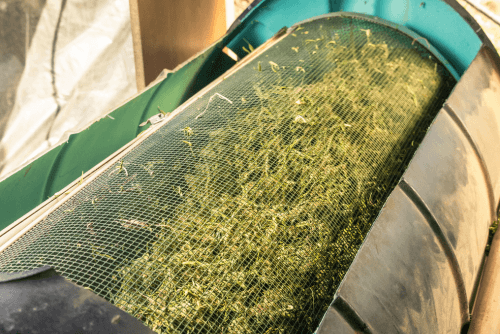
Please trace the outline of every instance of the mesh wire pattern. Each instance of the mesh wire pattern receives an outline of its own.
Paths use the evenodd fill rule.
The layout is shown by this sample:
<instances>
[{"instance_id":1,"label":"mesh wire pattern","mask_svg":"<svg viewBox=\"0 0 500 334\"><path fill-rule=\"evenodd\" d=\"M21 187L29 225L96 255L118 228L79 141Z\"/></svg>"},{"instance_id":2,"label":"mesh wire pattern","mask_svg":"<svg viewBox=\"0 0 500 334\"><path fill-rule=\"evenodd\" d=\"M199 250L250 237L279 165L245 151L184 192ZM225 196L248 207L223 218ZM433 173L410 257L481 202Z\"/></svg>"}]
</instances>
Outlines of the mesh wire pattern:
<instances>
[{"instance_id":1,"label":"mesh wire pattern","mask_svg":"<svg viewBox=\"0 0 500 334\"><path fill-rule=\"evenodd\" d=\"M420 44L396 30L361 19L343 16L312 20L301 25L204 95L99 176L0 254L0 271L15 272L50 265L67 278L93 291L139 319L158 333L312 333L316 329L334 294L386 199L399 180L431 123L456 82L446 68Z\"/></svg>"}]
</instances>

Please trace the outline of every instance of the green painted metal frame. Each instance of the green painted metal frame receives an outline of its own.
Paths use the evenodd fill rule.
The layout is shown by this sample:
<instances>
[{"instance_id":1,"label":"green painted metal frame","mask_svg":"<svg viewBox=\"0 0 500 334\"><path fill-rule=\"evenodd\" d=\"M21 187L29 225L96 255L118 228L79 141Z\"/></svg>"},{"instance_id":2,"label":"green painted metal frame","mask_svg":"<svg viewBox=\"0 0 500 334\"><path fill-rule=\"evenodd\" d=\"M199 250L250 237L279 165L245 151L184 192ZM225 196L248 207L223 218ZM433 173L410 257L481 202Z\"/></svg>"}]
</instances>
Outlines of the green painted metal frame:
<instances>
[{"instance_id":1,"label":"green painted metal frame","mask_svg":"<svg viewBox=\"0 0 500 334\"><path fill-rule=\"evenodd\" d=\"M256 48L269 39L284 26L290 26L300 21L331 12L346 11L374 15L409 28L425 38L450 62L461 76L478 52L482 44L492 45L472 17L453 0L314 0L263 0L250 10L236 27L218 41L157 84L149 88L109 114L113 119L106 117L92 124L88 129L70 136L68 142L58 146L7 178L0 182L0 231L49 198L136 137L144 129L137 126L158 112L158 106L167 113L174 110L201 89L228 70L234 63L222 50L226 45L241 57L245 56L244 45L247 49L249 44Z\"/></svg>"}]
</instances>

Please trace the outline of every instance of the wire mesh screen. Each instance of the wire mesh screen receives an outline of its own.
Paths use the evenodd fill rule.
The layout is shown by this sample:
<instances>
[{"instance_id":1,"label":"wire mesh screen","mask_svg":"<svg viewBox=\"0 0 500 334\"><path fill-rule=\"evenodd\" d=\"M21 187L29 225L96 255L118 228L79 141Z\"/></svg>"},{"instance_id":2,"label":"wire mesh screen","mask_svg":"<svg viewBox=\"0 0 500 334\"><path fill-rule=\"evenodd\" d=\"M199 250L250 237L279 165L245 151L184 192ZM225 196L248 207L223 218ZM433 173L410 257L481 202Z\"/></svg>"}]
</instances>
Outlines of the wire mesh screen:
<instances>
[{"instance_id":1,"label":"wire mesh screen","mask_svg":"<svg viewBox=\"0 0 500 334\"><path fill-rule=\"evenodd\" d=\"M455 79L437 59L413 39L393 29L361 19L337 16L317 19L303 24L223 81L146 139L114 166L101 172L100 176L15 242L0 255L0 270L12 272L50 265L67 278L90 289L136 317L158 333L312 333L317 327L336 290L386 199L397 183L439 109L455 84Z\"/></svg>"}]
</instances>

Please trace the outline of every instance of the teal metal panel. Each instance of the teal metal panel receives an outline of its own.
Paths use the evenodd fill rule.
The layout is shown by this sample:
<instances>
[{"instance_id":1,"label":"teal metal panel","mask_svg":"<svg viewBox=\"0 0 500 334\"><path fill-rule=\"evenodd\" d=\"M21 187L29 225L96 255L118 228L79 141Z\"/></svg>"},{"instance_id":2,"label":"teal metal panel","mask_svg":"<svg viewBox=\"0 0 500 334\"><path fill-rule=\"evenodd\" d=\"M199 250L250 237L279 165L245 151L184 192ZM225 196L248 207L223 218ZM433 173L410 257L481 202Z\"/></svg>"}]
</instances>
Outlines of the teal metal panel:
<instances>
[{"instance_id":1,"label":"teal metal panel","mask_svg":"<svg viewBox=\"0 0 500 334\"><path fill-rule=\"evenodd\" d=\"M246 56L242 48L247 45L244 39L253 42L252 46L256 47L264 42L284 26L289 26L306 19L331 12L341 11L362 13L376 16L395 23L406 26L426 39L450 62L460 75L465 71L480 49L482 42L470 25L447 2L440 0L365 0L321 0L312 2L307 0L297 0L293 2L286 0L264 0L253 9L241 23L245 28L228 46L241 57Z\"/></svg>"},{"instance_id":2,"label":"teal metal panel","mask_svg":"<svg viewBox=\"0 0 500 334\"><path fill-rule=\"evenodd\" d=\"M50 167L57 157L63 146L59 146L50 151L35 161L11 176L0 183L0 230L6 227L11 223L41 203L40 199L50 171Z\"/></svg>"},{"instance_id":3,"label":"teal metal panel","mask_svg":"<svg viewBox=\"0 0 500 334\"><path fill-rule=\"evenodd\" d=\"M476 56L480 48L482 43L476 33L460 15L447 4L443 1L426 1L424 6L420 6L421 0L412 0L414 10L410 11L410 16L409 20L405 25L412 30L424 37L453 65L460 75L462 75Z\"/></svg>"},{"instance_id":4,"label":"teal metal panel","mask_svg":"<svg viewBox=\"0 0 500 334\"><path fill-rule=\"evenodd\" d=\"M285 26L289 27L296 23L310 18L316 16L336 11L332 9L332 6L329 0L317 0L313 1L307 0L297 0L293 1L281 0L264 0L252 10L242 22L241 25L245 27L241 33L228 44L228 47L241 57L245 57L246 53L243 49L243 45L247 49L247 44L245 40L253 42L252 46L256 47L265 42L277 32Z\"/></svg>"},{"instance_id":5,"label":"teal metal panel","mask_svg":"<svg viewBox=\"0 0 500 334\"><path fill-rule=\"evenodd\" d=\"M137 124L141 122L142 113L149 114L149 102L159 86L156 86L142 94L140 98L136 98L123 106L117 109L110 114L114 119L106 117L95 123L89 128L77 134L70 136L68 142L60 146L60 150L51 166L43 191L39 199L40 203L42 202L73 181L84 172L89 170L128 142L135 138L138 128Z\"/></svg>"}]
</instances>

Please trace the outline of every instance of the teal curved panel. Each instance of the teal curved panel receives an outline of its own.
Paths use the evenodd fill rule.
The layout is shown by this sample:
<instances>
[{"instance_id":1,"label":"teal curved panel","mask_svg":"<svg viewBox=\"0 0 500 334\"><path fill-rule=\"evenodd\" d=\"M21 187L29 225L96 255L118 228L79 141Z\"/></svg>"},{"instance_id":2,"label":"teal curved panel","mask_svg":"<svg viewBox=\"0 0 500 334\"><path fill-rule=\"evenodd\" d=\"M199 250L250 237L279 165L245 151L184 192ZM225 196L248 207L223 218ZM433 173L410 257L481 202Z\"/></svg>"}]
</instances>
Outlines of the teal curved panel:
<instances>
[{"instance_id":1,"label":"teal curved panel","mask_svg":"<svg viewBox=\"0 0 500 334\"><path fill-rule=\"evenodd\" d=\"M9 177L0 183L0 230L6 227L11 223L41 203L40 198L49 175L51 167L63 146L60 146L53 149L35 161Z\"/></svg>"},{"instance_id":2,"label":"teal curved panel","mask_svg":"<svg viewBox=\"0 0 500 334\"><path fill-rule=\"evenodd\" d=\"M474 30L462 16L446 2L441 0L365 0L316 0L313 5L310 0L296 0L292 3L288 0L263 0L240 22L244 27L235 39L227 45L241 57L245 55L244 47L248 49L248 43L255 47L263 43L284 26L289 26L306 19L331 12L346 11L373 15L392 22L403 25L417 33L426 39L450 62L460 75L465 71L480 49L482 42Z\"/></svg>"}]
</instances>

